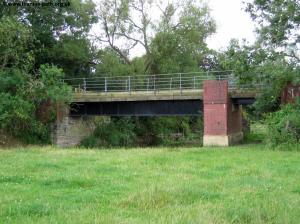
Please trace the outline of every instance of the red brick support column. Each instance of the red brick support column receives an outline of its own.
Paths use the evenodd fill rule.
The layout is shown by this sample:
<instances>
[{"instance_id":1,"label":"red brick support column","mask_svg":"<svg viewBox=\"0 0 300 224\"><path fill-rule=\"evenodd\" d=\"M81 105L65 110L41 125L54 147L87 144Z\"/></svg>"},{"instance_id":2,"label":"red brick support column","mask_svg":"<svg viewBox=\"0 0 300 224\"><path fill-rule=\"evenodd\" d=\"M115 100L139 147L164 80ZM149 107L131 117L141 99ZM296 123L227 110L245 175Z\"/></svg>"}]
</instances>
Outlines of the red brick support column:
<instances>
[{"instance_id":1,"label":"red brick support column","mask_svg":"<svg viewBox=\"0 0 300 224\"><path fill-rule=\"evenodd\" d=\"M241 106L233 105L228 92L228 81L223 81L209 80L204 82L204 92L203 96L204 114L204 137L203 141L205 146L227 146L238 142L242 140L243 136L242 127L242 113Z\"/></svg>"},{"instance_id":2,"label":"red brick support column","mask_svg":"<svg viewBox=\"0 0 300 224\"><path fill-rule=\"evenodd\" d=\"M300 99L300 85L293 85L290 83L284 90L281 96L281 104L294 103L295 103L295 100L298 96Z\"/></svg>"}]
</instances>

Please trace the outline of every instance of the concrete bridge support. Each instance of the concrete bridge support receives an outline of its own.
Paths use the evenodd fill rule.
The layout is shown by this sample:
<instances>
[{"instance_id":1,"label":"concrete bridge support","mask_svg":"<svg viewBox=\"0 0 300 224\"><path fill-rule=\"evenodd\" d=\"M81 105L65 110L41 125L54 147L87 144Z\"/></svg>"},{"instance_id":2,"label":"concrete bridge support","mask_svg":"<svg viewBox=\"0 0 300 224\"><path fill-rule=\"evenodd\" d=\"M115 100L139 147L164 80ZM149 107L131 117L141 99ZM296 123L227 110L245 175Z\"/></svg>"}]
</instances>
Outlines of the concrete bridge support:
<instances>
[{"instance_id":1,"label":"concrete bridge support","mask_svg":"<svg viewBox=\"0 0 300 224\"><path fill-rule=\"evenodd\" d=\"M82 140L92 134L95 128L95 126L92 118L88 117L73 117L69 116L69 111L68 106L58 105L57 112L57 120L53 127L52 134L52 143L59 147L73 147L78 146L81 141Z\"/></svg>"},{"instance_id":2,"label":"concrete bridge support","mask_svg":"<svg viewBox=\"0 0 300 224\"><path fill-rule=\"evenodd\" d=\"M204 92L203 96L204 114L204 135L203 142L204 146L228 146L239 142L243 139L242 124L242 108L238 105L234 105L229 95L228 90L228 81L223 81L209 80L204 82Z\"/></svg>"}]
</instances>

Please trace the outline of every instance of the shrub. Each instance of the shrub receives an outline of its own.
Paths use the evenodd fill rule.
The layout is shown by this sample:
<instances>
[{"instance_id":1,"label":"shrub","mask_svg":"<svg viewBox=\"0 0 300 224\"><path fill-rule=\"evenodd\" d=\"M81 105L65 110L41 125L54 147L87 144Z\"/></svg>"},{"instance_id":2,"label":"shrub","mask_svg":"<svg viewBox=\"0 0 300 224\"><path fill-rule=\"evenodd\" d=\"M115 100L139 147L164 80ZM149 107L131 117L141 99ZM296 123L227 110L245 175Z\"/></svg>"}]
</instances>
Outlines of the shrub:
<instances>
[{"instance_id":1,"label":"shrub","mask_svg":"<svg viewBox=\"0 0 300 224\"><path fill-rule=\"evenodd\" d=\"M81 142L81 146L85 147L86 148L96 148L98 145L98 139L99 138L95 137L95 135L91 135L91 136L84 138Z\"/></svg>"},{"instance_id":2,"label":"shrub","mask_svg":"<svg viewBox=\"0 0 300 224\"><path fill-rule=\"evenodd\" d=\"M145 146L162 145L172 145L185 144L188 142L199 143L200 145L203 128L203 121L201 117L133 117L127 118L113 118L108 122L102 120L98 123L93 135L86 138L81 142L81 145L88 148L99 147L111 147L120 146L122 147L147 145Z\"/></svg>"},{"instance_id":3,"label":"shrub","mask_svg":"<svg viewBox=\"0 0 300 224\"><path fill-rule=\"evenodd\" d=\"M134 131L135 126L132 119L128 118L112 118L110 122L99 122L92 136L85 138L81 143L82 146L90 148L97 147L112 147L121 146L125 147L134 145L136 141L136 135Z\"/></svg>"},{"instance_id":4,"label":"shrub","mask_svg":"<svg viewBox=\"0 0 300 224\"><path fill-rule=\"evenodd\" d=\"M290 150L295 149L299 149L300 137L300 115L299 117L300 106L299 102L295 105L288 104L284 106L278 111L270 114L266 120L267 128L268 126L266 140L268 144L272 147L276 148L280 148Z\"/></svg>"},{"instance_id":5,"label":"shrub","mask_svg":"<svg viewBox=\"0 0 300 224\"><path fill-rule=\"evenodd\" d=\"M285 60L277 60L275 61L266 61L263 66L256 67L258 68L252 73L261 74L261 76L256 76L260 79L259 83L263 85L262 91L263 91L261 95L257 98L255 104L254 102L254 107L256 112L261 115L278 110L280 108L280 104L279 99L285 87L290 83L298 84L300 80L299 79L299 74L300 70L299 66L292 65L288 64Z\"/></svg>"}]
</instances>

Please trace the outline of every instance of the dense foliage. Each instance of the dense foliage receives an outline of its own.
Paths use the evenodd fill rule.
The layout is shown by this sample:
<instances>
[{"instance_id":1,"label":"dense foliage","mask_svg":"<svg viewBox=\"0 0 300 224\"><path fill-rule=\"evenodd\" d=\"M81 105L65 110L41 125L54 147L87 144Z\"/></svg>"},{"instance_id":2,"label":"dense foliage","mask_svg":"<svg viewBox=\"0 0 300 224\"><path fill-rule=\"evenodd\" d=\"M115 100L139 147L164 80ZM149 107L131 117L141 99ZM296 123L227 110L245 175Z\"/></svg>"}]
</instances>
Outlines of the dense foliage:
<instances>
[{"instance_id":1,"label":"dense foliage","mask_svg":"<svg viewBox=\"0 0 300 224\"><path fill-rule=\"evenodd\" d=\"M0 129L4 129L9 133L22 139L29 143L50 143L50 124L55 120L55 107L57 102L64 102L71 98L71 89L60 80L63 75L62 71L53 66L48 66L44 65L38 70L40 78L34 79L23 71L16 69L5 69L0 72L0 94L1 98L0 111Z\"/></svg>"},{"instance_id":2,"label":"dense foliage","mask_svg":"<svg viewBox=\"0 0 300 224\"><path fill-rule=\"evenodd\" d=\"M259 40L258 41L270 50L276 49L276 50L284 55L290 59L288 60L294 61L299 64L300 62L299 46L300 36L299 30L300 28L300 2L297 0L254 0L247 5L247 10L258 25Z\"/></svg>"},{"instance_id":3,"label":"dense foliage","mask_svg":"<svg viewBox=\"0 0 300 224\"><path fill-rule=\"evenodd\" d=\"M289 104L284 106L278 111L270 114L267 119L266 122L268 126L267 136L266 140L268 144L270 144L273 148L280 147L281 149L292 150L300 150L300 118L299 114L300 108L300 102L299 99L297 105L291 105Z\"/></svg>"},{"instance_id":4,"label":"dense foliage","mask_svg":"<svg viewBox=\"0 0 300 224\"><path fill-rule=\"evenodd\" d=\"M91 69L94 63L93 58L94 53L93 48L90 42L86 37L91 27L97 20L95 13L95 6L92 1L72 0L70 6L66 7L50 6L48 7L44 6L5 6L5 4L0 4L0 22L7 23L7 18L16 20L19 22L17 26L17 33L11 28L9 32L1 29L0 32L6 32L15 35L17 34L21 40L29 36L32 40L31 45L18 44L13 46L6 45L7 48L13 51L22 47L27 49L26 54L30 52L32 60L32 69L39 69L40 65L45 64L53 64L64 69L66 76L85 76L91 73ZM2 34L0 38L4 38L7 36ZM19 31L21 27L21 32Z\"/></svg>"},{"instance_id":5,"label":"dense foliage","mask_svg":"<svg viewBox=\"0 0 300 224\"><path fill-rule=\"evenodd\" d=\"M50 142L50 125L54 118L55 106L56 102L66 102L71 96L70 88L61 81L64 76L63 71L52 65L39 65L36 70L35 65L36 58L33 49L35 38L33 34L32 27L18 21L16 17L2 17L0 20L0 46L1 50L0 61L0 94L1 98L0 109L0 129L3 129L10 134L18 137L30 143L41 143Z\"/></svg>"},{"instance_id":6,"label":"dense foliage","mask_svg":"<svg viewBox=\"0 0 300 224\"><path fill-rule=\"evenodd\" d=\"M86 138L82 141L82 145L89 148L98 147L118 147L141 146L171 145L186 144L195 144L200 145L203 132L203 125L201 117L168 117L132 118L128 117L124 118L119 118L115 117L104 121L98 122L96 129L93 134L93 135Z\"/></svg>"}]
</instances>

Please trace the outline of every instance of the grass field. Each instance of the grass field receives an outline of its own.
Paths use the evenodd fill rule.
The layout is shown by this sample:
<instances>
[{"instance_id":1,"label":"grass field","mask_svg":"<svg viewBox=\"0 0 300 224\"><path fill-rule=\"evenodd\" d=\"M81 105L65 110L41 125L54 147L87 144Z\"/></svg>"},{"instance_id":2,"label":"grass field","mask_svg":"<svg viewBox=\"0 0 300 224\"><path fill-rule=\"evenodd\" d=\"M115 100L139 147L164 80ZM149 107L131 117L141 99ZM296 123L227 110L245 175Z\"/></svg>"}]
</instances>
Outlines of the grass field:
<instances>
[{"instance_id":1,"label":"grass field","mask_svg":"<svg viewBox=\"0 0 300 224\"><path fill-rule=\"evenodd\" d=\"M223 149L187 148L166 148L115 150L86 150L80 149L64 150L47 147L6 150L0 150L0 223L181 223L300 223L300 152L269 151L260 146L253 146L249 145Z\"/></svg>"}]
</instances>

